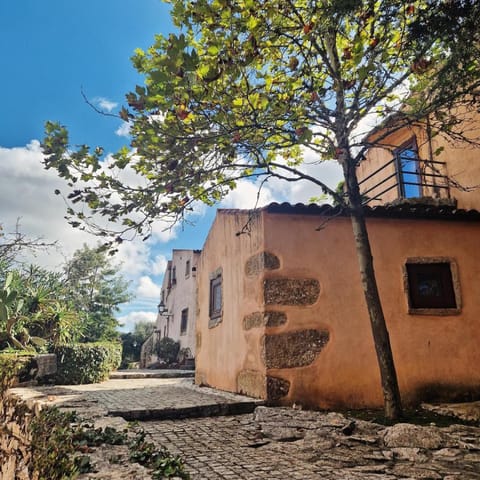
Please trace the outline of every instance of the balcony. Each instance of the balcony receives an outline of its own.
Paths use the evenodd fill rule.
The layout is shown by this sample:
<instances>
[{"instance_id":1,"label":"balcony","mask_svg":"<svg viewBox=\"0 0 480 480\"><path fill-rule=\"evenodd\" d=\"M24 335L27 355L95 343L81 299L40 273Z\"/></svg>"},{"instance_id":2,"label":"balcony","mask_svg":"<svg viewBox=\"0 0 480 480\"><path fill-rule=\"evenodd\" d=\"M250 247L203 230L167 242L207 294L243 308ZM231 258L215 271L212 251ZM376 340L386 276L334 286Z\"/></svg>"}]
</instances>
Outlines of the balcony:
<instances>
[{"instance_id":1,"label":"balcony","mask_svg":"<svg viewBox=\"0 0 480 480\"><path fill-rule=\"evenodd\" d=\"M379 205L411 199L437 199L444 203L455 202L450 197L450 186L446 173L445 162L440 161L422 160L412 156L404 155L393 159L371 173L368 172L368 164L358 170L359 183L361 195L364 199L364 204Z\"/></svg>"}]
</instances>

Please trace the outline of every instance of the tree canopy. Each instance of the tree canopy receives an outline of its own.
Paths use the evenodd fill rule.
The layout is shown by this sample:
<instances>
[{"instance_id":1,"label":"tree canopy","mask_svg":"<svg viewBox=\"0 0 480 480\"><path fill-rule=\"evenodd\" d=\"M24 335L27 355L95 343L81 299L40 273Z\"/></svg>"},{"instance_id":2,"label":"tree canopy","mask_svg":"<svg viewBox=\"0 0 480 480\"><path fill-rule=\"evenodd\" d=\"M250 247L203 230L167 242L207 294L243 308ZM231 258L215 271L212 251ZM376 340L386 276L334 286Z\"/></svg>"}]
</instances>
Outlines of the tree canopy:
<instances>
[{"instance_id":1,"label":"tree canopy","mask_svg":"<svg viewBox=\"0 0 480 480\"><path fill-rule=\"evenodd\" d=\"M119 310L118 306L131 298L128 288L128 284L119 273L118 269L104 251L85 246L75 252L71 259L66 262L63 271L53 271L34 265L17 264L15 257L11 257L14 267L6 262L0 262L0 349L8 347L34 349L45 349L49 344L54 345L76 342L91 342L118 339L120 335L116 328L120 325L113 315ZM146 324L142 330L148 329Z\"/></svg>"},{"instance_id":2,"label":"tree canopy","mask_svg":"<svg viewBox=\"0 0 480 480\"><path fill-rule=\"evenodd\" d=\"M119 309L119 305L131 299L131 295L128 291L128 284L119 273L119 267L114 265L105 251L99 248L91 248L84 244L82 249L77 250L64 267L64 279L69 301L78 313L83 323L83 341L113 340L118 337L117 327L120 325L114 315Z\"/></svg>"},{"instance_id":3,"label":"tree canopy","mask_svg":"<svg viewBox=\"0 0 480 480\"><path fill-rule=\"evenodd\" d=\"M372 145L366 134L373 119L395 118L388 131L428 119L431 130L473 141L461 128L462 117L476 107L479 83L480 35L477 23L480 6L476 0L419 0L408 2L393 0L171 0L172 16L178 32L165 36L157 34L154 45L146 51L136 50L132 63L145 77L145 83L126 95L127 104L118 115L130 124L131 148L126 147L105 160L102 147L71 149L66 127L49 121L43 146L46 168L54 168L71 186L69 214L71 224L110 238L111 245L132 234L149 235L152 223L159 218L176 223L198 200L210 205L220 200L243 178L279 178L288 181L307 180L318 186L320 192L331 194L351 215L364 291L376 346L388 416L398 416L401 410L394 366L376 283L355 168ZM318 162L334 159L341 165L345 179L345 192L336 192L304 169L305 152L314 152ZM102 218L110 222L108 228L100 223ZM376 143L385 138L379 133Z\"/></svg>"},{"instance_id":4,"label":"tree canopy","mask_svg":"<svg viewBox=\"0 0 480 480\"><path fill-rule=\"evenodd\" d=\"M457 105L476 100L478 83L479 33L475 23L480 6L475 1L362 1L350 0L306 1L201 0L194 2L176 0L172 2L172 16L180 32L166 36L157 35L153 46L146 51L137 50L132 60L138 71L145 75L145 83L126 96L128 104L118 114L130 124L131 148L124 148L103 162L103 149L84 146L76 151L69 149L67 129L56 123L48 123L43 148L47 156L45 166L56 170L71 183L69 219L74 226L88 227L100 235L111 234L119 240L130 232L148 235L151 223L160 218L176 221L197 201L213 204L234 188L238 179L260 176L310 180L319 186L319 190L335 195L320 179L310 177L300 168L307 148L317 153L318 162L336 158L345 169L346 164L356 165L370 145L365 139L363 125L371 115L384 117L397 113L403 118L396 126L422 120L429 114L436 130L451 132L460 119L452 113ZM133 170L136 174L134 182L122 181L121 172ZM118 223L118 228L99 226L99 216Z\"/></svg>"}]
</instances>

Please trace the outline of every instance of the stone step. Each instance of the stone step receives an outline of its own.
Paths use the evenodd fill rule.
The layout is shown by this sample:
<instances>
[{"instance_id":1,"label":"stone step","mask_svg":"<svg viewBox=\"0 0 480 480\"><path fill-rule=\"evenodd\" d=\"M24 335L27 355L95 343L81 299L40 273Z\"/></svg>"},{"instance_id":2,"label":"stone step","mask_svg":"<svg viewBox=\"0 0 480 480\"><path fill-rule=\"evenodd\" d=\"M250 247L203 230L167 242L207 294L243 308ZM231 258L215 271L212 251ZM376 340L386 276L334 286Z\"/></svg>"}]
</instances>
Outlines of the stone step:
<instances>
[{"instance_id":1,"label":"stone step","mask_svg":"<svg viewBox=\"0 0 480 480\"><path fill-rule=\"evenodd\" d=\"M136 369L129 370L118 370L110 373L110 379L131 379L154 378L192 378L195 374L194 370L154 370L144 369L140 370Z\"/></svg>"},{"instance_id":2,"label":"stone step","mask_svg":"<svg viewBox=\"0 0 480 480\"><path fill-rule=\"evenodd\" d=\"M128 421L170 420L223 416L238 415L252 413L262 402L254 400L247 401L224 403L215 403L200 405L175 407L171 408L158 408L142 409L116 410L107 412L109 416L121 417Z\"/></svg>"}]
</instances>

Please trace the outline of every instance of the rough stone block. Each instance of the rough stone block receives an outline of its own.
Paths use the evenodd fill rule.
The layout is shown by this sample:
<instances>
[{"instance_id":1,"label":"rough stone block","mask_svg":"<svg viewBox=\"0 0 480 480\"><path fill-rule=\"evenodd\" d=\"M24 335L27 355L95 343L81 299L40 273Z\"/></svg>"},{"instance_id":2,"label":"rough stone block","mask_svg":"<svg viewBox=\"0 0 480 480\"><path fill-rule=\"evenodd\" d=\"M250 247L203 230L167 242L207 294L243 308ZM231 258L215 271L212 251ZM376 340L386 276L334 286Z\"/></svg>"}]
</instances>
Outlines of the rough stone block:
<instances>
[{"instance_id":1,"label":"rough stone block","mask_svg":"<svg viewBox=\"0 0 480 480\"><path fill-rule=\"evenodd\" d=\"M265 398L265 376L262 372L251 370L243 370L238 373L237 379L237 391L242 394L257 398Z\"/></svg>"},{"instance_id":2,"label":"rough stone block","mask_svg":"<svg viewBox=\"0 0 480 480\"><path fill-rule=\"evenodd\" d=\"M277 377L267 376L267 400L274 402L287 395L289 391L290 387L290 381Z\"/></svg>"},{"instance_id":3,"label":"rough stone block","mask_svg":"<svg viewBox=\"0 0 480 480\"><path fill-rule=\"evenodd\" d=\"M264 300L266 305L272 305L276 304L283 305L311 305L316 302L320 293L320 285L317 279L295 279L281 278L279 279L266 279L264 283Z\"/></svg>"},{"instance_id":4,"label":"rough stone block","mask_svg":"<svg viewBox=\"0 0 480 480\"><path fill-rule=\"evenodd\" d=\"M248 277L255 276L265 270L272 270L280 268L280 262L277 256L271 253L267 252L261 252L261 253L254 255L248 259L245 265L245 272Z\"/></svg>"},{"instance_id":5,"label":"rough stone block","mask_svg":"<svg viewBox=\"0 0 480 480\"><path fill-rule=\"evenodd\" d=\"M330 339L328 331L310 330L299 330L301 331L290 332L277 335L265 335L263 345L265 364L267 368L291 368L305 366L311 364Z\"/></svg>"},{"instance_id":6,"label":"rough stone block","mask_svg":"<svg viewBox=\"0 0 480 480\"><path fill-rule=\"evenodd\" d=\"M57 372L57 359L55 354L41 354L35 357L35 362L36 360L38 370L36 376L37 378L41 378L46 376L53 375Z\"/></svg>"},{"instance_id":7,"label":"rough stone block","mask_svg":"<svg viewBox=\"0 0 480 480\"><path fill-rule=\"evenodd\" d=\"M264 312L255 312L245 316L243 322L244 330L248 330L254 328L266 326L267 327L275 327L283 325L287 322L287 317L284 312L276 311L266 311Z\"/></svg>"},{"instance_id":8,"label":"rough stone block","mask_svg":"<svg viewBox=\"0 0 480 480\"><path fill-rule=\"evenodd\" d=\"M390 447L403 447L429 449L435 449L440 448L443 444L443 438L436 427L425 427L404 423L399 423L397 424L386 428L383 440L385 446Z\"/></svg>"}]
</instances>

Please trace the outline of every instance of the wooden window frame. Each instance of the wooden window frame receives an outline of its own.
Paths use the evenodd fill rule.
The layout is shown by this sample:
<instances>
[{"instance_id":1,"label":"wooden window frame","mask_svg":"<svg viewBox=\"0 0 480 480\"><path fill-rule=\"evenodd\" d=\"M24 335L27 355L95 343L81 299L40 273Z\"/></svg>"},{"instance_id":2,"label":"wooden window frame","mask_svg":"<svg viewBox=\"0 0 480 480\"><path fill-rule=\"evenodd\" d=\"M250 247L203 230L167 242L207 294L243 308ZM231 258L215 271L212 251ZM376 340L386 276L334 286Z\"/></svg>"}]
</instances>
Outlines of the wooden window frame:
<instances>
[{"instance_id":1,"label":"wooden window frame","mask_svg":"<svg viewBox=\"0 0 480 480\"><path fill-rule=\"evenodd\" d=\"M404 286L407 297L408 305L408 313L413 314L442 316L453 315L457 315L461 312L462 306L460 286L458 272L458 268L455 260L449 257L417 257L413 258L408 258L404 265ZM443 293L441 297L434 295L422 295L419 290L422 276L430 276L436 277L437 283Z\"/></svg>"},{"instance_id":2,"label":"wooden window frame","mask_svg":"<svg viewBox=\"0 0 480 480\"><path fill-rule=\"evenodd\" d=\"M415 198L417 197L406 196L406 187L405 180L403 176L402 160L401 156L403 152L407 150L411 150L415 152L416 156L416 160L418 170L420 167L417 141L415 135L394 150L395 163L396 167L397 178L399 193L399 197L404 198ZM418 187L420 195L418 196L422 197L423 193L422 178L421 172L415 172L418 177ZM406 173L414 174L414 172L405 172Z\"/></svg>"}]
</instances>

